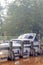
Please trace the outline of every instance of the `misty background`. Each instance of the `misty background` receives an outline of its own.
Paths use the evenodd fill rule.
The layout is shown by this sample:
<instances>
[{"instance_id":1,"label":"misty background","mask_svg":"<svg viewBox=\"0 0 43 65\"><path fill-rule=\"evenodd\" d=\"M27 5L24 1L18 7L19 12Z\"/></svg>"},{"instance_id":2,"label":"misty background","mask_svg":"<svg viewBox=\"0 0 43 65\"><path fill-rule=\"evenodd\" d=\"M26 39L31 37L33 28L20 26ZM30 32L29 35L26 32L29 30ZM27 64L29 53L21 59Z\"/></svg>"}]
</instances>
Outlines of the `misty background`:
<instances>
[{"instance_id":1,"label":"misty background","mask_svg":"<svg viewBox=\"0 0 43 65\"><path fill-rule=\"evenodd\" d=\"M39 33L39 31L41 35L43 38L43 0L13 0L9 1L11 0L7 1L9 0L4 0L4 6L0 0L0 36L6 36L10 37L18 36L25 33L31 33L29 32ZM15 37L15 38L16 38L17 37Z\"/></svg>"}]
</instances>

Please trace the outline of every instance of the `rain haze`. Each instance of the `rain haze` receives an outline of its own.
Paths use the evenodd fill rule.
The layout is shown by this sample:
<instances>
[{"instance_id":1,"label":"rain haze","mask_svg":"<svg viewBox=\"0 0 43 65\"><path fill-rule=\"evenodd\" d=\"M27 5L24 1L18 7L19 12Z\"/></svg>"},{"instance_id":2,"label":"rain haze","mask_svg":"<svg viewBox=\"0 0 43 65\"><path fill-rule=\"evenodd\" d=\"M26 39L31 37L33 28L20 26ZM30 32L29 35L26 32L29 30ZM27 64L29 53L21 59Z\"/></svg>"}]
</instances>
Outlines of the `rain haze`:
<instances>
[{"instance_id":1,"label":"rain haze","mask_svg":"<svg viewBox=\"0 0 43 65\"><path fill-rule=\"evenodd\" d=\"M0 65L11 65L9 64L14 65L43 65L43 0L0 0Z\"/></svg>"}]
</instances>

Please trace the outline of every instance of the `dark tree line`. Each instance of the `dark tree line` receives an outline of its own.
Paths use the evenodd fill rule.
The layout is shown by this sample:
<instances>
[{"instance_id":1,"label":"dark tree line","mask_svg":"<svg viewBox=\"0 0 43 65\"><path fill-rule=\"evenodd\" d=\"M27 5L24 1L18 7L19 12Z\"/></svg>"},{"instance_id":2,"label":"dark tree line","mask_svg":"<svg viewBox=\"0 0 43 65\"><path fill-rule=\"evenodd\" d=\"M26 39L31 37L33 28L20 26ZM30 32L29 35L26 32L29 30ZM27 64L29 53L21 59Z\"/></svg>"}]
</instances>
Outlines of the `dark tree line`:
<instances>
[{"instance_id":1,"label":"dark tree line","mask_svg":"<svg viewBox=\"0 0 43 65\"><path fill-rule=\"evenodd\" d=\"M43 1L41 0L18 0L14 1L14 2L9 4L7 13L7 17L5 17L5 25L4 23L2 29L4 33L6 30L7 34L8 35L13 35L11 36L17 35L24 34L22 33L27 33L32 31L33 32L39 33L40 30L41 34L43 34Z\"/></svg>"}]
</instances>

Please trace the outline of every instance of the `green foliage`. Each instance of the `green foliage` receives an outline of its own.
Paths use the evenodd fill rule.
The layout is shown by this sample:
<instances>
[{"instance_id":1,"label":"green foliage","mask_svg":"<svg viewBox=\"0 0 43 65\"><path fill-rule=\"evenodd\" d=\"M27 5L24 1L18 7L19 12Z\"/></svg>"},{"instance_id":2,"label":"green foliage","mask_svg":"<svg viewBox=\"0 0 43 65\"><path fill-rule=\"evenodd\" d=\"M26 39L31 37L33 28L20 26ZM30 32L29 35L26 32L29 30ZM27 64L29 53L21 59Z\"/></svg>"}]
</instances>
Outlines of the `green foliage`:
<instances>
[{"instance_id":1,"label":"green foliage","mask_svg":"<svg viewBox=\"0 0 43 65\"><path fill-rule=\"evenodd\" d=\"M2 25L3 21L2 20L2 15L1 17L3 10L3 8L0 3L0 37L2 34Z\"/></svg>"},{"instance_id":2,"label":"green foliage","mask_svg":"<svg viewBox=\"0 0 43 65\"><path fill-rule=\"evenodd\" d=\"M34 28L36 32L37 30L35 29L38 29L38 32L40 30L42 34L43 30L43 6L42 8L43 4L43 1L41 0L21 0L23 1L19 0L17 0L13 2L14 3L9 4L8 8L7 17L5 19L5 24L4 22L2 29L4 33L6 30L8 36L9 35L13 35L11 36L15 35L19 35L23 33L27 33L33 31ZM34 24L37 23L36 25Z\"/></svg>"}]
</instances>

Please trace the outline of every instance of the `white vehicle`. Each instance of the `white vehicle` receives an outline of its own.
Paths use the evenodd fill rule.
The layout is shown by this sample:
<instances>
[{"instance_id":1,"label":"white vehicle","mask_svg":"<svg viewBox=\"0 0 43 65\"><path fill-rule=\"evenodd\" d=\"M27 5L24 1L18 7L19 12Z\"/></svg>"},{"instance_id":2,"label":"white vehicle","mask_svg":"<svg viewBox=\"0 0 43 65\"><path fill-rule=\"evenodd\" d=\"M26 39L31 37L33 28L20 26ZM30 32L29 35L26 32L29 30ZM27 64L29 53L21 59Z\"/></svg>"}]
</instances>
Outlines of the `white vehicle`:
<instances>
[{"instance_id":1,"label":"white vehicle","mask_svg":"<svg viewBox=\"0 0 43 65\"><path fill-rule=\"evenodd\" d=\"M29 40L25 39L15 39L11 40L12 52L12 59L18 59L20 57L26 58L29 57L30 53L30 48L31 44L30 44Z\"/></svg>"},{"instance_id":2,"label":"white vehicle","mask_svg":"<svg viewBox=\"0 0 43 65\"><path fill-rule=\"evenodd\" d=\"M9 52L9 42L2 42L4 43L0 43L0 61L7 61L8 60Z\"/></svg>"},{"instance_id":3,"label":"white vehicle","mask_svg":"<svg viewBox=\"0 0 43 65\"><path fill-rule=\"evenodd\" d=\"M40 50L42 56L43 54L43 43L40 44Z\"/></svg>"},{"instance_id":4,"label":"white vehicle","mask_svg":"<svg viewBox=\"0 0 43 65\"><path fill-rule=\"evenodd\" d=\"M10 44L11 42L11 56L12 60L17 59L21 58L20 57L21 51L21 43L20 45L21 41L20 40L14 39L15 40L11 40Z\"/></svg>"},{"instance_id":5,"label":"white vehicle","mask_svg":"<svg viewBox=\"0 0 43 65\"><path fill-rule=\"evenodd\" d=\"M29 41L33 41L35 38L36 37L36 33L25 33L27 34L23 34L18 37L18 39L28 39Z\"/></svg>"},{"instance_id":6,"label":"white vehicle","mask_svg":"<svg viewBox=\"0 0 43 65\"><path fill-rule=\"evenodd\" d=\"M22 57L25 58L29 57L30 53L30 49L31 45L29 41L30 40L25 39L21 40L22 42Z\"/></svg>"},{"instance_id":7,"label":"white vehicle","mask_svg":"<svg viewBox=\"0 0 43 65\"><path fill-rule=\"evenodd\" d=\"M26 33L26 34L23 34L19 36L18 39L28 39L31 42L31 50L32 50L31 52L34 51L34 54L37 55L39 53L39 40L36 33ZM33 49L33 50L32 49Z\"/></svg>"}]
</instances>

